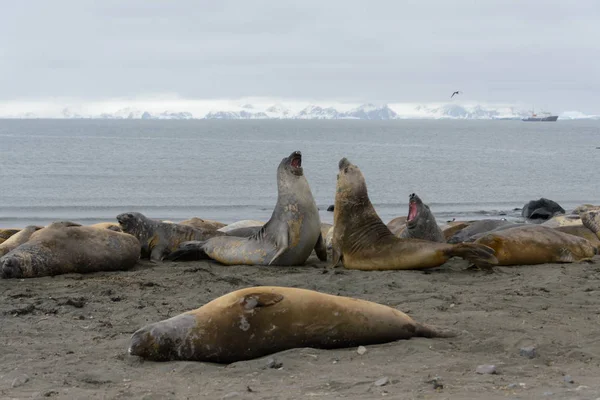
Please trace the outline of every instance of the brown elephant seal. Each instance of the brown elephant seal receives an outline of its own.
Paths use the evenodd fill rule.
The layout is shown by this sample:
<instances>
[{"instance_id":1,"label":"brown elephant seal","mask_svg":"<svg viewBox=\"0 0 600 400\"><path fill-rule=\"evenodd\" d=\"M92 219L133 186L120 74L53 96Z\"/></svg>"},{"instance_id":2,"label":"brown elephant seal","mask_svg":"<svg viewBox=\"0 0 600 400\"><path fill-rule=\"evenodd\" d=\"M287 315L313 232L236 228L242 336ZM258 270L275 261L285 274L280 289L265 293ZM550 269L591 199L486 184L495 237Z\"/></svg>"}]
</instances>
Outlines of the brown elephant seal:
<instances>
[{"instance_id":1,"label":"brown elephant seal","mask_svg":"<svg viewBox=\"0 0 600 400\"><path fill-rule=\"evenodd\" d=\"M211 230L216 230L226 226L226 224L217 221L201 219L202 218L193 217L193 218L179 222L179 224L183 225L187 225L193 227L197 229Z\"/></svg>"},{"instance_id":2,"label":"brown elephant seal","mask_svg":"<svg viewBox=\"0 0 600 400\"><path fill-rule=\"evenodd\" d=\"M31 235L38 230L42 229L42 227L38 226L31 225L24 228L15 234L9 237L7 240L0 244L0 257L4 255L13 250L30 239Z\"/></svg>"},{"instance_id":3,"label":"brown elephant seal","mask_svg":"<svg viewBox=\"0 0 600 400\"><path fill-rule=\"evenodd\" d=\"M453 220L446 223L446 224L440 227L444 235L446 241L450 239L453 235L467 227L475 221L457 221Z\"/></svg>"},{"instance_id":4,"label":"brown elephant seal","mask_svg":"<svg viewBox=\"0 0 600 400\"><path fill-rule=\"evenodd\" d=\"M4 229L0 229L0 243L1 243L20 231L22 229L5 228Z\"/></svg>"},{"instance_id":5,"label":"brown elephant seal","mask_svg":"<svg viewBox=\"0 0 600 400\"><path fill-rule=\"evenodd\" d=\"M571 226L560 226L552 229L557 230L561 232L581 237L590 241L596 247L600 246L600 235L596 234L590 229L583 225L573 225Z\"/></svg>"},{"instance_id":6,"label":"brown elephant seal","mask_svg":"<svg viewBox=\"0 0 600 400\"><path fill-rule=\"evenodd\" d=\"M133 267L139 258L140 252L140 242L131 235L106 229L84 226L66 221L59 221L33 233L28 241L0 258L0 272L3 278L27 278L43 276L50 276L68 273L86 273L90 272L124 270Z\"/></svg>"},{"instance_id":7,"label":"brown elephant seal","mask_svg":"<svg viewBox=\"0 0 600 400\"><path fill-rule=\"evenodd\" d=\"M393 219L388 222L386 226L388 227L388 228L394 235L399 237L399 236L406 228L407 217L405 216L401 216Z\"/></svg>"},{"instance_id":8,"label":"brown elephant seal","mask_svg":"<svg viewBox=\"0 0 600 400\"><path fill-rule=\"evenodd\" d=\"M583 238L562 232L555 229L538 225L528 225L515 227L486 234L474 242L485 245L494 249L498 260L498 265L530 265L548 263L571 263L590 259L597 253L597 248L589 241ZM481 267L488 266L484 263L474 263Z\"/></svg>"},{"instance_id":9,"label":"brown elephant seal","mask_svg":"<svg viewBox=\"0 0 600 400\"><path fill-rule=\"evenodd\" d=\"M132 335L128 350L129 354L156 361L181 360L226 363L252 359L292 348L307 347L327 349L384 343L414 337L451 337L455 335L415 321L409 316L395 308L364 300L332 295L304 289L266 286L241 289L215 299L199 308L141 328Z\"/></svg>"},{"instance_id":10,"label":"brown elephant seal","mask_svg":"<svg viewBox=\"0 0 600 400\"><path fill-rule=\"evenodd\" d=\"M600 210L600 205L584 204L577 207L573 210L571 214L574 214L579 215L585 212L590 211L596 211Z\"/></svg>"},{"instance_id":11,"label":"brown elephant seal","mask_svg":"<svg viewBox=\"0 0 600 400\"><path fill-rule=\"evenodd\" d=\"M581 218L578 214L571 214L569 215L558 215L551 218L542 223L541 225L553 228L565 226L582 226L583 224Z\"/></svg>"},{"instance_id":12,"label":"brown elephant seal","mask_svg":"<svg viewBox=\"0 0 600 400\"><path fill-rule=\"evenodd\" d=\"M141 257L157 261L163 260L165 256L176 250L182 242L205 240L209 238L224 235L224 233L213 230L197 229L190 226L183 225L150 219L138 212L130 212L120 214L116 217L123 231L136 237L141 242Z\"/></svg>"},{"instance_id":13,"label":"brown elephant seal","mask_svg":"<svg viewBox=\"0 0 600 400\"><path fill-rule=\"evenodd\" d=\"M280 161L277 172L278 199L270 220L255 234L249 237L218 237L209 239L203 242L193 242L182 245L181 249L171 254L167 259L176 260L182 258L188 259L195 254L205 254L224 265L270 265L291 266L304 264L314 249L319 259L323 261L327 261L327 253L321 233L321 225L319 213L309 185L303 172L301 152L297 151Z\"/></svg>"},{"instance_id":14,"label":"brown elephant seal","mask_svg":"<svg viewBox=\"0 0 600 400\"><path fill-rule=\"evenodd\" d=\"M447 240L448 243L452 243L454 244L458 243L469 242L471 237L480 234L495 230L495 229L506 226L509 226L515 223L502 219L484 219L482 220L478 220L471 223L468 226L457 232Z\"/></svg>"},{"instance_id":15,"label":"brown elephant seal","mask_svg":"<svg viewBox=\"0 0 600 400\"><path fill-rule=\"evenodd\" d=\"M401 238L408 238L428 240L434 242L445 243L446 241L444 236L435 218L428 205L422 202L422 201L417 194L413 193L409 196L409 210L407 218L406 227L399 236Z\"/></svg>"},{"instance_id":16,"label":"brown elephant seal","mask_svg":"<svg viewBox=\"0 0 600 400\"><path fill-rule=\"evenodd\" d=\"M101 222L103 223L98 223L90 225L90 226L98 228L107 229L112 230L118 232L122 232L122 229L118 223L108 222Z\"/></svg>"},{"instance_id":17,"label":"brown elephant seal","mask_svg":"<svg viewBox=\"0 0 600 400\"><path fill-rule=\"evenodd\" d=\"M495 263L494 251L486 246L475 244L464 244L454 245L423 240L398 238L393 235L377 214L368 196L366 183L363 175L359 168L343 158L339 163L335 202L333 245L333 267L342 260L344 267L352 269L373 270L415 269L438 267L455 256L474 262L484 262Z\"/></svg>"}]
</instances>

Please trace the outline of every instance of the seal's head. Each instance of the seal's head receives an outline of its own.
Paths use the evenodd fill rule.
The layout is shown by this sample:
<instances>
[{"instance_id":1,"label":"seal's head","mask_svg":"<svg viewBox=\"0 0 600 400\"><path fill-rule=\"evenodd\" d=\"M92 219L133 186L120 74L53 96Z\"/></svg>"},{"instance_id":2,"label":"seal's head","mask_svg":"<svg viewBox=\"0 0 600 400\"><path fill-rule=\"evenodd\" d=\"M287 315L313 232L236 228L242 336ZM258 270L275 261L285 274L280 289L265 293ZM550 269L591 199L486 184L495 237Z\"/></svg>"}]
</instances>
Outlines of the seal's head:
<instances>
[{"instance_id":1,"label":"seal's head","mask_svg":"<svg viewBox=\"0 0 600 400\"><path fill-rule=\"evenodd\" d=\"M300 151L294 151L289 157L283 158L278 168L278 175L280 176L283 174L289 175L290 174L296 176L303 176L302 161L302 155Z\"/></svg>"},{"instance_id":2,"label":"seal's head","mask_svg":"<svg viewBox=\"0 0 600 400\"><path fill-rule=\"evenodd\" d=\"M338 165L339 169L338 176L337 174L336 200L344 203L349 202L354 203L362 199L368 199L367 189L365 179L360 169L345 157L340 160Z\"/></svg>"},{"instance_id":3,"label":"seal's head","mask_svg":"<svg viewBox=\"0 0 600 400\"><path fill-rule=\"evenodd\" d=\"M407 227L412 228L416 226L419 218L424 211L425 206L419 197L413 192L409 197L409 210L407 218Z\"/></svg>"},{"instance_id":4,"label":"seal's head","mask_svg":"<svg viewBox=\"0 0 600 400\"><path fill-rule=\"evenodd\" d=\"M23 278L23 270L21 267L21 259L16 255L6 255L0 259L0 276L5 279L17 278Z\"/></svg>"},{"instance_id":5,"label":"seal's head","mask_svg":"<svg viewBox=\"0 0 600 400\"><path fill-rule=\"evenodd\" d=\"M132 234L136 232L140 232L145 225L147 218L142 214L138 212L129 212L125 213L119 214L116 218L122 228L123 232Z\"/></svg>"}]
</instances>

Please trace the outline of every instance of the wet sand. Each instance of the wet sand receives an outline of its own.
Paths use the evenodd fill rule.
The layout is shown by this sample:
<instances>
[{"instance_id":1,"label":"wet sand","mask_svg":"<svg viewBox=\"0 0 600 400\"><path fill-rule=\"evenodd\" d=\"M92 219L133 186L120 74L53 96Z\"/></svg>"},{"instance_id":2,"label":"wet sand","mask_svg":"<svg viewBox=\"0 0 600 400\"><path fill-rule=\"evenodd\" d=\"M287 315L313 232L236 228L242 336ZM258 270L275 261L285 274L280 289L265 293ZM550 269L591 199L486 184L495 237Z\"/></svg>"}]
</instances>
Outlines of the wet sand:
<instances>
[{"instance_id":1,"label":"wet sand","mask_svg":"<svg viewBox=\"0 0 600 400\"><path fill-rule=\"evenodd\" d=\"M600 256L590 263L495 268L493 273L466 269L466 262L455 258L442 267L426 271L400 271L366 272L330 268L312 256L304 267L287 268L238 266L227 267L211 262L152 263L142 260L132 271L68 275L20 280L0 280L0 398L177 399L294 399L327 398L362 399L595 399L600 397ZM233 290L256 285L274 285L307 288L333 294L356 297L396 307L417 320L458 331L459 337L448 339L419 338L369 346L362 356L353 348L333 350L295 349L258 359L226 365L192 362L151 362L126 354L130 334L142 326L190 310ZM497 374L478 374L476 367L493 363ZM521 347L536 346L534 359L520 354ZM387 385L374 385L381 378L388 378Z\"/></svg>"}]
</instances>

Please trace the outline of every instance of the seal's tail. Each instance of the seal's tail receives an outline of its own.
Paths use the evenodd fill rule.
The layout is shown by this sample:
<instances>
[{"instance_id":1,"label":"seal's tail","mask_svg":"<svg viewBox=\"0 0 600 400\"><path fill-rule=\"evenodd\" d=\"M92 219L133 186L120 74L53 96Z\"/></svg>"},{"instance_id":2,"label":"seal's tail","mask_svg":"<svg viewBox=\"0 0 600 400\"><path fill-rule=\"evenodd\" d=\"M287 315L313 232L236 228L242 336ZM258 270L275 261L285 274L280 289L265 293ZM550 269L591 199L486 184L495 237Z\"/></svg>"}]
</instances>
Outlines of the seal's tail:
<instances>
[{"instance_id":1,"label":"seal's tail","mask_svg":"<svg viewBox=\"0 0 600 400\"><path fill-rule=\"evenodd\" d=\"M165 257L164 258L165 260L176 261L193 261L205 259L209 258L203 249L203 247L206 241L188 241L180 244L179 248Z\"/></svg>"},{"instance_id":2,"label":"seal's tail","mask_svg":"<svg viewBox=\"0 0 600 400\"><path fill-rule=\"evenodd\" d=\"M457 333L447 330L440 329L429 325L416 322L415 325L415 337L438 338L449 338L456 337Z\"/></svg>"},{"instance_id":3,"label":"seal's tail","mask_svg":"<svg viewBox=\"0 0 600 400\"><path fill-rule=\"evenodd\" d=\"M451 257L456 256L465 259L478 266L486 266L499 264L495 255L495 251L490 247L477 243L460 243L452 246L445 251L446 255Z\"/></svg>"}]
</instances>

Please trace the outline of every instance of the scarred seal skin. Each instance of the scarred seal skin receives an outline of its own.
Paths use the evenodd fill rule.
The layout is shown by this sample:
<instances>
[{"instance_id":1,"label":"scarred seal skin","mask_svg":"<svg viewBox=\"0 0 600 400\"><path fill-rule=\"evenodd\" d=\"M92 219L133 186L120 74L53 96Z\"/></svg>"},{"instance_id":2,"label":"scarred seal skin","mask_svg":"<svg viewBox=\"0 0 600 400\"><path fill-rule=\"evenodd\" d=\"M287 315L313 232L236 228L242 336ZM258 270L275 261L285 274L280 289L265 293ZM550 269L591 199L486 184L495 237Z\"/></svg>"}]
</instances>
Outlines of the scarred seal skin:
<instances>
[{"instance_id":1,"label":"scarred seal skin","mask_svg":"<svg viewBox=\"0 0 600 400\"><path fill-rule=\"evenodd\" d=\"M146 326L133 333L128 350L130 354L157 361L182 360L227 363L255 358L292 348L307 347L328 349L389 342L414 337L451 337L456 334L416 322L403 312L387 306L359 299L331 295L310 290L294 288L266 286L241 289L222 296L197 309Z\"/></svg>"},{"instance_id":2,"label":"scarred seal skin","mask_svg":"<svg viewBox=\"0 0 600 400\"><path fill-rule=\"evenodd\" d=\"M358 167L344 157L339 163L334 213L334 228L332 245L333 267L342 262L345 267L350 269L373 270L415 269L438 267L454 256L466 259L473 263L478 262L495 263L494 250L486 246L477 244L462 244L456 245L434 242L418 239L404 239L395 237L380 219L370 201L364 176Z\"/></svg>"},{"instance_id":3,"label":"scarred seal skin","mask_svg":"<svg viewBox=\"0 0 600 400\"><path fill-rule=\"evenodd\" d=\"M413 193L409 197L409 210L406 222L406 229L403 230L399 237L404 238L422 239L434 242L445 243L446 241L444 235L428 205L424 204L417 194Z\"/></svg>"},{"instance_id":4,"label":"scarred seal skin","mask_svg":"<svg viewBox=\"0 0 600 400\"><path fill-rule=\"evenodd\" d=\"M300 151L296 151L281 160L277 170L278 199L270 220L250 236L246 236L248 229L240 233L240 229L230 231L227 236L213 238L203 241L183 243L179 250L168 256L168 260L189 259L196 259L207 256L225 265L268 265L291 266L304 264L314 249L319 259L323 261L327 261L327 252L321 232L321 223L317 206L302 168L302 155Z\"/></svg>"},{"instance_id":5,"label":"scarred seal skin","mask_svg":"<svg viewBox=\"0 0 600 400\"><path fill-rule=\"evenodd\" d=\"M0 258L0 270L3 278L27 278L56 275L68 273L86 273L100 271L126 270L134 266L140 256L140 242L131 235L102 228L81 225L67 221L60 221L51 224L47 227L33 233L27 242L21 245Z\"/></svg>"}]
</instances>

